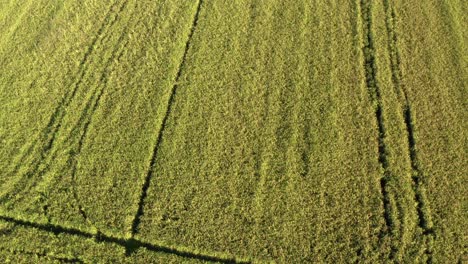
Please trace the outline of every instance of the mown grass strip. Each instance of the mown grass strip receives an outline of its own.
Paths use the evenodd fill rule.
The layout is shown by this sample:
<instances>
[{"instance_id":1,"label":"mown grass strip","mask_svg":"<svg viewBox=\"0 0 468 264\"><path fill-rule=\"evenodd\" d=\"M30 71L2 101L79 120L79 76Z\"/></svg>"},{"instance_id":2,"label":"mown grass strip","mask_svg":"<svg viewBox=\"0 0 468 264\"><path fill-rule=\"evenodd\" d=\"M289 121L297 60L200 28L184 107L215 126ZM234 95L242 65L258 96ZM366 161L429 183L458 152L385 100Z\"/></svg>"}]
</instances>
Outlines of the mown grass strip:
<instances>
[{"instance_id":1,"label":"mown grass strip","mask_svg":"<svg viewBox=\"0 0 468 264\"><path fill-rule=\"evenodd\" d=\"M191 27L184 48L184 52L177 71L167 104L167 109L163 119L159 130L157 139L152 155L141 193L139 200L138 207L136 214L132 223L131 232L131 238L137 233L141 215L143 215L143 211L144 203L150 184L151 177L153 173L152 169L156 161L157 155L159 149L166 124L171 111L171 107L173 103L176 92L178 85L179 80L186 60L192 38L198 23L199 14L204 0L198 0L197 7L193 18Z\"/></svg>"},{"instance_id":2,"label":"mown grass strip","mask_svg":"<svg viewBox=\"0 0 468 264\"><path fill-rule=\"evenodd\" d=\"M173 247L141 241L133 238L127 239L120 238L104 234L98 231L95 234L71 227L66 227L49 223L38 223L22 219L18 219L4 215L0 215L1 220L25 227L33 228L52 233L56 235L61 234L65 234L74 235L86 238L91 238L97 240L116 244L125 248L127 252L133 252L140 248L146 248L147 250L166 253L188 258L223 263L250 263L253 261L240 259L233 256L229 257L227 256L223 256L219 253L215 254L208 254L194 250L182 249L182 247Z\"/></svg>"},{"instance_id":3,"label":"mown grass strip","mask_svg":"<svg viewBox=\"0 0 468 264\"><path fill-rule=\"evenodd\" d=\"M416 147L412 117L411 107L406 87L401 82L402 77L400 53L398 47L398 38L394 23L396 23L397 18L392 4L387 0L383 0L386 17L386 25L388 37L388 47L390 58L392 78L393 85L399 94L403 94L404 101L403 112L407 135L408 145L408 151L410 158L413 174L412 179L414 184L414 188L418 219L418 225L423 231L423 235L429 237L426 241L426 249L424 252L427 256L428 263L432 263L432 241L435 235L432 222L429 213L429 205L423 191L424 187L422 182L423 174L422 170L419 168Z\"/></svg>"}]
</instances>

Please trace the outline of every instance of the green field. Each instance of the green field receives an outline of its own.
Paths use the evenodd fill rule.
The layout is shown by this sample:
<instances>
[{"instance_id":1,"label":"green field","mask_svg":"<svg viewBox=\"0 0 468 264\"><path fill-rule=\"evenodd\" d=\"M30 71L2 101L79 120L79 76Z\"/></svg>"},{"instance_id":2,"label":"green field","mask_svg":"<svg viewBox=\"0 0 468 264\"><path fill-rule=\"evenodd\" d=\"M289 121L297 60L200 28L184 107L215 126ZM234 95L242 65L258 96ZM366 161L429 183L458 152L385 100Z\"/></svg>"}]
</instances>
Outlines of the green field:
<instances>
[{"instance_id":1,"label":"green field","mask_svg":"<svg viewBox=\"0 0 468 264\"><path fill-rule=\"evenodd\" d=\"M274 0L188 1L163 0L0 0L0 263L404 263L468 263L468 115L468 47L468 2L460 0L350 0L312 1Z\"/></svg>"}]
</instances>

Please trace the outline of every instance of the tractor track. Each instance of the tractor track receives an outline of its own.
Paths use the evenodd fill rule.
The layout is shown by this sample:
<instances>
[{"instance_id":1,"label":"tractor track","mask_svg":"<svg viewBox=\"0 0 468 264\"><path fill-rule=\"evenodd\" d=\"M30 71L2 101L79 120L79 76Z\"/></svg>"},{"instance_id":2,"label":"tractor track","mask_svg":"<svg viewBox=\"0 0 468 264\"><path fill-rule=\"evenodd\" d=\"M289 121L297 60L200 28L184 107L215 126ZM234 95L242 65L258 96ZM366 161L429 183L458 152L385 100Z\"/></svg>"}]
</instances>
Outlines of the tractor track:
<instances>
[{"instance_id":1,"label":"tractor track","mask_svg":"<svg viewBox=\"0 0 468 264\"><path fill-rule=\"evenodd\" d=\"M395 26L397 19L393 4L388 0L383 0L386 18L386 27L389 41L388 46L390 58L393 85L396 90L397 94L402 95L404 103L403 110L403 114L407 135L408 147L408 151L410 159L412 172L413 189L415 194L416 208L418 219L418 226L422 230L425 237L426 248L424 253L427 257L427 263L432 263L432 246L435 234L433 229L433 225L431 220L429 204L425 195L424 176L423 172L419 167L416 143L414 132L414 113L413 115L407 88L402 84L402 77L400 53L398 47L398 38Z\"/></svg>"},{"instance_id":2,"label":"tractor track","mask_svg":"<svg viewBox=\"0 0 468 264\"><path fill-rule=\"evenodd\" d=\"M168 99L166 111L163 118L153 150L148 168L141 191L138 204L138 208L131 225L131 236L133 237L138 231L138 227L140 223L140 219L143 214L144 206L145 199L146 199L152 176L153 176L153 168L156 162L163 135L170 115L172 106L174 102L178 86L179 81L182 74L183 69L185 65L192 38L198 24L199 16L203 4L203 0L198 0L197 6L192 20L192 24L188 35L185 43L184 52L179 64L177 72L175 76L172 88Z\"/></svg>"},{"instance_id":3,"label":"tractor track","mask_svg":"<svg viewBox=\"0 0 468 264\"><path fill-rule=\"evenodd\" d=\"M127 1L125 1L119 6L117 11L113 11L117 6L117 2L111 5L104 19L91 43L79 64L78 77L73 85L73 87L61 100L50 117L49 121L45 128L41 132L39 138L35 141L38 145L39 157L33 161L29 168L19 180L13 184L9 185L12 186L9 192L5 192L1 200L10 200L11 202L13 194L11 190L19 190L26 191L34 187L34 183L26 188L17 186L19 185L41 172L41 166L43 163L49 156L55 142L57 134L60 129L62 121L66 114L66 109L74 99L78 90L82 83L87 71L87 65L92 54L98 42L106 32L106 29L111 28L117 20L118 14L122 12L126 5ZM28 149L30 155L33 151Z\"/></svg>"}]
</instances>

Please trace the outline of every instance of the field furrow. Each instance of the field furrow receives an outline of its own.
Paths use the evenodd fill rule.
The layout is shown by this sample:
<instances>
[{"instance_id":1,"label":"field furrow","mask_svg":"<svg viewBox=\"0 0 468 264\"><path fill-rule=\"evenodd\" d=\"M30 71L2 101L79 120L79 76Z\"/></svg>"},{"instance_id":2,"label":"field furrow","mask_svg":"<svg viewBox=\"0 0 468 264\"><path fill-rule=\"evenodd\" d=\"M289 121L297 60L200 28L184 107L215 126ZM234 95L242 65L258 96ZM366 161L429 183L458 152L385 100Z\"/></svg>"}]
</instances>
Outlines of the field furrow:
<instances>
[{"instance_id":1,"label":"field furrow","mask_svg":"<svg viewBox=\"0 0 468 264\"><path fill-rule=\"evenodd\" d=\"M173 41L180 36L172 33L160 35L156 30L177 26L172 17L177 13L182 14L187 5L176 5L168 4L160 6L155 3L152 8L147 9L148 14L157 12L158 23L151 24L140 19L134 19L134 12L146 3L119 2L110 8L101 28L87 50L79 65L79 77L57 107L60 118L52 118L51 126L55 128L54 136L38 140L36 145L51 145L47 149L47 157L42 158L38 156L33 159L35 166L20 167L17 175L23 188L18 188L4 198L5 206L21 215L31 215L34 219L42 217L54 223L67 219L66 222L74 222L82 228L96 222L93 218L93 213L88 213L90 204L80 197L89 197L88 190L93 187L89 182L96 182L96 178L82 173L83 159L88 157L87 147L88 141L94 142L100 139L94 129L96 120L103 120L102 114L109 115L108 110L115 107L108 98L127 91L118 78L129 75L127 65L135 61L144 67L165 67L165 70L171 71L171 50L143 50L143 39L135 39L139 35L147 35L150 30L156 31L152 41L160 39L166 42L171 40L176 45L183 42ZM147 104L146 99L153 94L156 101L160 98L164 100L164 95L171 87L164 83L171 78L164 75L157 75L148 79L137 74L133 77L136 81L136 85L152 82L155 87L163 87L153 92L146 86L136 98L127 101L126 109L141 108L139 115L149 121L145 125L151 125L153 121L148 117L153 116L157 123L159 109ZM128 155L129 158L141 159L143 165L146 154L135 149L140 156ZM35 177L18 177L30 173L31 167L37 171ZM123 219L132 211L116 206L117 211L124 212ZM154 63L146 63L141 56L153 56ZM126 126L133 135L143 130ZM131 206L136 201L136 197L123 202ZM129 144L134 144L133 136L126 135ZM114 113L119 115L123 105L119 105ZM119 121L107 119L114 126L125 119ZM141 137L140 148L148 138ZM127 221L119 221L118 225L126 225ZM129 191L128 195L133 196L138 192ZM121 177L127 173L119 173L114 176ZM14 187L11 179L8 190ZM144 170L134 172L135 177ZM174 17L183 20L184 15ZM31 151L31 155L37 155L35 151ZM115 153L125 158L123 153ZM128 121L120 124L125 127ZM119 193L121 189L116 189L115 194ZM109 202L115 203L115 199L110 199ZM129 49L137 52L128 53ZM155 48L162 43L156 43ZM93 170L86 170L88 174ZM106 229L108 225L101 225ZM86 195L82 194L85 188ZM107 127L97 126L101 129ZM84 214L87 219L83 219Z\"/></svg>"},{"instance_id":2,"label":"field furrow","mask_svg":"<svg viewBox=\"0 0 468 264\"><path fill-rule=\"evenodd\" d=\"M135 215L138 210L138 204L151 156L150 152L154 151L154 144L150 144L154 136L151 132L151 126L156 127L160 126L163 121L174 80L172 76L176 76L186 41L184 37L192 22L193 14L185 13L188 8L196 8L191 4L173 4L166 3L154 3L147 10L147 14L155 17L155 21L125 18L130 21L129 33L133 35L128 37L126 47L133 48L134 52L126 52L119 55L120 61L114 65L112 73L109 77L108 89L103 95L93 117L93 121L89 125L87 138L83 145L76 171L77 189L83 208L87 213L87 217L102 231L109 230L121 236L131 236L131 230ZM110 218L103 217L96 213L96 207L102 207L102 203L113 206L115 214ZM135 93L129 97L126 84L122 82L123 78L131 78L135 86L141 89L139 93ZM137 73L143 69L150 70L160 69L166 74L146 75L141 75ZM95 194L102 197L97 205L94 201L95 197L90 197L85 193L100 189L107 190ZM110 181L101 181L94 176L96 172L100 175L106 175ZM127 67L134 63L142 66L131 73ZM110 134L115 133L115 127L119 127L122 132L119 137L113 138ZM146 3L135 3L131 4L135 10L141 9ZM173 49L160 49L162 43L171 43ZM127 126L137 118L143 121L137 126ZM153 42L154 48L149 50L145 49L146 41ZM110 151L117 143L122 150L116 152ZM186 28L178 28L179 23L185 23ZM115 100L121 101L123 104L115 104ZM114 164L115 158L122 161ZM139 34L145 38L138 39ZM101 160L97 164L94 159ZM169 34L159 34L163 31ZM176 34L170 32L175 30Z\"/></svg>"},{"instance_id":3,"label":"field furrow","mask_svg":"<svg viewBox=\"0 0 468 264\"><path fill-rule=\"evenodd\" d=\"M44 17L39 17L32 21L36 26L32 30L38 31L42 31L42 28L47 27L47 23L54 18L56 14L53 10L59 9L59 4L53 5L51 6L47 6L51 11L45 11ZM15 160L11 164L16 166L5 166L5 169L13 168L13 170L11 171L6 170L6 173L17 174L20 166L25 164L25 156L30 154L34 151L36 147L33 142L30 142L29 146L25 145L26 149L23 151L23 155L18 155L19 161ZM1 88L6 88L9 83L8 77L13 77L8 74L10 69L8 66L14 63L7 60L11 57L5 55L1 57L5 59L1 64L4 68L4 74L2 80L4 82L4 86ZM11 45L18 45L17 49L19 53L23 52L26 48L31 48L26 45L23 46L16 43L15 42L19 36L15 36L17 37L12 39L7 38L3 38L5 41L10 40L6 43L3 43L2 47L7 47ZM44 10L40 10L41 3L32 3L35 1L31 1L26 7L23 13L32 12L38 12ZM37 77L32 79L31 84L27 86L27 89L31 89L37 82L39 77ZM32 42L37 35L32 33L28 38ZM19 22L15 27L20 27L21 30L24 25ZM15 156L13 152L8 156ZM16 51L9 51L9 52L14 54ZM3 90L4 94L7 90ZM34 167L34 163L32 163L32 167ZM9 50L4 50L6 52ZM31 45L30 43L27 44Z\"/></svg>"},{"instance_id":4,"label":"field furrow","mask_svg":"<svg viewBox=\"0 0 468 264\"><path fill-rule=\"evenodd\" d=\"M48 126L43 132L43 136L42 140L38 140L36 144L45 144L41 157L36 164L32 164L32 170L27 172L28 179L29 183L22 187L21 191L26 194L22 195L15 194L15 199L8 198L7 207L12 208L12 204L17 208L25 208L23 200L30 204L34 204L39 203L43 213L49 220L50 218L48 210L49 206L47 200L43 195L45 188L50 188L50 185L55 179L48 174L50 167L50 163L57 160L59 153L53 148L57 134L60 134L65 127L62 123L65 118L66 121L66 112L72 103L79 89L83 89L85 84L83 84L86 74L86 65L92 52L97 44L97 40L106 41L106 37L102 35L106 24L113 24L124 7L125 1L121 7L112 6L105 18L103 23L80 63L80 71L79 77L71 90L71 94L65 96L52 115ZM90 121L83 122L82 117L86 117L88 108L91 101L85 101L87 105L83 110L77 126L85 125L83 134L79 137L75 136L76 132L74 127L66 140L71 142L75 138L80 141L74 145L68 142L67 144L73 146L69 148L69 153L79 155L80 150L82 141L86 132L86 128ZM70 168L73 182L76 168L76 163L73 156L69 156L67 163L70 164ZM105 86L104 79L106 69L109 63L104 65L102 75L99 80L101 84ZM83 217L85 212L77 202L78 210ZM99 98L100 89L97 89L93 97ZM34 197L30 197L29 193L38 193L41 195ZM110 13L117 11L117 15L112 19ZM111 62L115 59L112 53L108 61ZM73 195L76 200L76 192L73 191ZM77 187L72 184L72 191ZM61 172L68 173L68 169ZM63 153L61 158L66 159ZM120 46L117 42L116 49Z\"/></svg>"},{"instance_id":5,"label":"field furrow","mask_svg":"<svg viewBox=\"0 0 468 264\"><path fill-rule=\"evenodd\" d=\"M373 66L367 68L372 69L373 77L371 84L375 86L377 93L374 97L376 108L376 119L378 123L382 154L380 161L384 170L382 185L383 201L387 226L386 230L382 230L382 238L381 243L382 252L387 258L397 261L408 261L423 258L429 252L427 239L420 235L421 223L428 218L427 209L421 209L429 206L421 194L422 187L418 184L416 175L421 174L415 166L414 137L412 128L407 115L411 110L407 97L407 92L402 81L403 76L400 64L400 56L398 47L397 34L393 27L398 18L390 2L384 1L380 2L368 2L370 19L373 21L369 30L372 47L363 50L365 56L366 51L371 51L371 56L366 58ZM388 251L382 250L388 247Z\"/></svg>"},{"instance_id":6,"label":"field furrow","mask_svg":"<svg viewBox=\"0 0 468 264\"><path fill-rule=\"evenodd\" d=\"M408 105L404 112L405 118L405 123L407 127L410 158L413 171L412 180L413 178L415 193L415 199L417 204L418 222L419 227L423 230L423 234L426 238L426 247L424 252L427 256L427 262L432 263L432 251L434 235L433 229L433 225L430 214L430 206L427 199L423 180L425 177L419 166L416 150L416 146L413 128L411 109Z\"/></svg>"}]
</instances>

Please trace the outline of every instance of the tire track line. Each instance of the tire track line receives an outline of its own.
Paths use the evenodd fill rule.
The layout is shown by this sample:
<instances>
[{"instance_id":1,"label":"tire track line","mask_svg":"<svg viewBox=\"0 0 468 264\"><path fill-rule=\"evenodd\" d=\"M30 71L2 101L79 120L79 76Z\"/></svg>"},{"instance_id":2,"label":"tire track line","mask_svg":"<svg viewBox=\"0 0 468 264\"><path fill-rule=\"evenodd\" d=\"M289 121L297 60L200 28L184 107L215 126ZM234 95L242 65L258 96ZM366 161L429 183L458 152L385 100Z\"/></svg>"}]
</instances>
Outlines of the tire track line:
<instances>
[{"instance_id":1,"label":"tire track line","mask_svg":"<svg viewBox=\"0 0 468 264\"><path fill-rule=\"evenodd\" d=\"M72 192L80 214L88 224L93 225L91 221L89 221L88 217L79 201L76 190L76 172L77 162L76 155L80 155L88 130L88 128L92 120L94 114L99 105L102 96L107 85L108 79L109 71L115 58L120 58L121 55L127 44L127 41L122 45L124 39L130 25L127 23L120 35L115 45L111 55L107 60L103 68L102 74L99 79L100 84L94 92L94 93L88 101L76 125L72 129L64 144L67 144L73 146L73 140L78 137L77 145L70 152L67 163L71 164ZM39 171L38 174L42 175L48 171L51 161L55 160L58 154L57 152L52 152L50 156L49 161L45 168ZM123 11L128 1L124 1L123 6L116 15L116 21ZM51 178L45 181L50 182ZM34 184L33 186L30 188L34 188Z\"/></svg>"},{"instance_id":2,"label":"tire track line","mask_svg":"<svg viewBox=\"0 0 468 264\"><path fill-rule=\"evenodd\" d=\"M118 3L116 2L111 6L104 20L104 22L99 29L97 34L93 40L92 44L88 48L88 49L80 63L80 71L81 73L71 92L69 96L64 97L61 102L52 116L48 125L48 129L50 127L54 128L54 130L50 131L51 137L45 150L49 152L53 145L55 141L56 134L60 127L62 122L65 115L65 108L68 107L75 97L78 90L82 83L87 72L87 65L90 57L95 49L97 42L103 35L106 29L110 28L114 25L117 20L118 16L123 10L128 2L124 1L117 11L112 13L112 11ZM113 13L116 15L112 18L111 17ZM59 120L56 122L56 118Z\"/></svg>"},{"instance_id":3,"label":"tire track line","mask_svg":"<svg viewBox=\"0 0 468 264\"><path fill-rule=\"evenodd\" d=\"M157 157L159 149L166 126L167 120L168 120L175 97L176 92L178 87L178 83L183 71L190 46L192 38L198 24L199 16L203 4L203 0L198 0L196 10L193 18L192 23L189 34L188 34L183 55L179 64L177 73L175 77L173 86L171 90L169 98L167 104L167 108L159 130L158 135L153 151L148 169L146 175L140 196L138 204L138 209L132 222L131 229L131 237L133 238L138 231L138 227L140 222L140 219L144 212L143 213L144 202L146 198L151 179L153 175L153 168L156 162Z\"/></svg>"},{"instance_id":4,"label":"tire track line","mask_svg":"<svg viewBox=\"0 0 468 264\"><path fill-rule=\"evenodd\" d=\"M7 174L12 175L16 175L21 168L21 167L25 167L30 166L29 161L27 165L26 163L26 159L34 152L34 148L38 140L37 138L32 141L33 142L28 142L21 147L18 151L18 155L11 155L15 157L13 157L6 173ZM38 82L38 78L37 78L32 81L28 87L28 90L31 90L36 84ZM47 83L50 79L51 75L50 71L45 78L45 83ZM1 192L0 195L0 200L6 193L7 192Z\"/></svg>"},{"instance_id":5,"label":"tire track line","mask_svg":"<svg viewBox=\"0 0 468 264\"><path fill-rule=\"evenodd\" d=\"M422 230L425 237L426 248L424 253L427 257L427 263L432 263L432 246L435 235L430 214L430 208L425 194L423 181L425 177L422 170L420 169L417 156L413 117L412 111L407 89L401 82L403 75L401 69L401 61L398 46L398 38L395 27L396 15L393 5L387 0L383 0L386 17L386 25L389 42L388 43L388 47L390 58L393 85L399 94L403 94L404 100L403 115L407 133L408 147L408 151L411 163L412 174L412 178L414 186L413 189L415 194L416 208L418 219L418 225Z\"/></svg>"},{"instance_id":6,"label":"tire track line","mask_svg":"<svg viewBox=\"0 0 468 264\"><path fill-rule=\"evenodd\" d=\"M55 109L51 116L47 125L42 131L40 137L36 140L36 144L41 144L39 147L40 157L34 160L31 165L32 168L27 171L22 179L18 180L18 182L14 183L6 195L0 199L2 202L6 199L11 200L11 192L18 189L24 190L23 192L28 190L32 187L24 188L19 188L17 184L21 184L22 180L25 181L38 173L42 163L49 155L55 141L57 133L59 130L64 117L66 113L66 109L74 99L79 88L87 72L87 65L90 57L95 49L98 41L106 31L106 29L112 27L116 21L117 16L112 18L113 10L117 6L117 2L115 2L110 7L102 23L90 45L86 51L79 65L79 75L71 91L67 92ZM124 2L118 9L117 14L121 12L125 6L126 2Z\"/></svg>"},{"instance_id":7,"label":"tire track line","mask_svg":"<svg viewBox=\"0 0 468 264\"><path fill-rule=\"evenodd\" d=\"M385 143L385 136L386 138L385 127L383 117L383 110L381 94L377 78L377 66L375 60L375 49L372 30L372 0L360 0L361 17L363 26L364 44L362 50L364 58L364 65L366 84L371 101L375 108L375 116L378 127L378 160L383 170L383 175L380 182L383 200L385 227L381 232L382 238L389 234L392 234L396 227L396 223L397 219L393 216L391 201L389 190L389 182L392 177L389 170L387 155L387 147ZM390 259L394 256L398 250L394 245L391 246Z\"/></svg>"},{"instance_id":8,"label":"tire track line","mask_svg":"<svg viewBox=\"0 0 468 264\"><path fill-rule=\"evenodd\" d=\"M108 83L108 76L110 72L108 69L110 69L115 59L119 60L129 41L123 42L130 26L128 21L125 27L119 37L111 56L107 61L100 79L101 89L97 90L93 96L97 98L94 101L90 100L87 104L87 106L76 127L72 131L72 135L81 133L79 124L83 124L82 132L79 138L76 149L70 156L72 167L72 188L73 196L76 201L80 215L90 224L93 225L91 221L89 220L85 211L80 201L77 191L76 173L78 162L76 156L81 153L84 143L88 133L89 126L91 123L94 115L99 105ZM90 114L87 114L88 110Z\"/></svg>"},{"instance_id":9,"label":"tire track line","mask_svg":"<svg viewBox=\"0 0 468 264\"><path fill-rule=\"evenodd\" d=\"M27 220L16 218L2 214L0 214L0 220L15 224L26 228L30 228L51 233L55 235L64 234L76 236L89 239L89 238L94 239L98 242L105 242L115 244L124 247L127 252L134 252L141 248L145 248L150 251L170 254L186 258L207 261L222 263L244 264L252 263L252 260L238 257L217 252L211 253L200 252L199 250L191 249L181 246L168 246L160 243L156 244L147 242L132 238L126 239L104 234L99 232L93 233L71 227L67 227L55 224L47 223L39 223Z\"/></svg>"}]
</instances>

